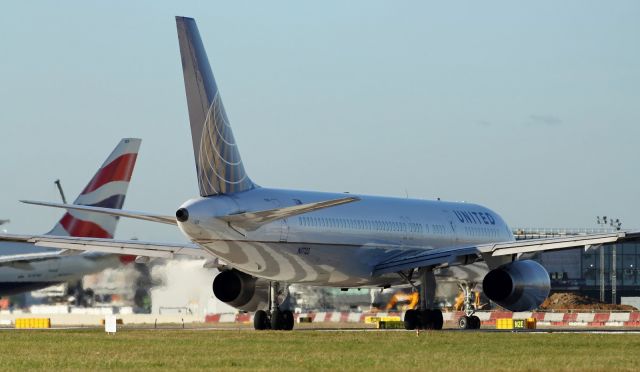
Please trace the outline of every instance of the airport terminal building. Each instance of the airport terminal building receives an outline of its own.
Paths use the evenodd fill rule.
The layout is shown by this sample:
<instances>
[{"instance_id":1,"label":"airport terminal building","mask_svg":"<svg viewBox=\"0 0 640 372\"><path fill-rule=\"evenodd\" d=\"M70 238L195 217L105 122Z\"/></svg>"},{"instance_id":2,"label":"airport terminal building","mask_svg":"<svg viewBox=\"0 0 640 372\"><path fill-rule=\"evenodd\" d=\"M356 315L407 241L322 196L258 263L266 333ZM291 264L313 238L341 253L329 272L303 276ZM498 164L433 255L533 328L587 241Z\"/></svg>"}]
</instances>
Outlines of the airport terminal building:
<instances>
[{"instance_id":1,"label":"airport terminal building","mask_svg":"<svg viewBox=\"0 0 640 372\"><path fill-rule=\"evenodd\" d=\"M604 301L610 303L614 292L619 305L621 297L635 297L640 296L640 275L638 268L640 261L640 243L623 243L621 244L608 244L587 249L573 249L557 251L542 252L535 259L543 265L549 273L551 280L552 292L574 292L601 300L604 294ZM615 230L609 229L547 229L515 228L514 235L517 240L611 232Z\"/></svg>"}]
</instances>

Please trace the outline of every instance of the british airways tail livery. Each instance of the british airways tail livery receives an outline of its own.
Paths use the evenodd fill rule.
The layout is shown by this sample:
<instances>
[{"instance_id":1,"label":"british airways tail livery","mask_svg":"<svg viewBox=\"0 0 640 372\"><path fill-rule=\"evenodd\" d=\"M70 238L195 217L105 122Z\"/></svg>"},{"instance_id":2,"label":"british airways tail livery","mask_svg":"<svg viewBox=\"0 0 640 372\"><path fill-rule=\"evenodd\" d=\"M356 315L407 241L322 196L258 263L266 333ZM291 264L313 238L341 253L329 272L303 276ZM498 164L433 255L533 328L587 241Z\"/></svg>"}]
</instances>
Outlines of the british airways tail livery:
<instances>
[{"instance_id":1,"label":"british airways tail livery","mask_svg":"<svg viewBox=\"0 0 640 372\"><path fill-rule=\"evenodd\" d=\"M0 239L36 242L41 245L72 249L123 253L152 257L197 256L215 259L222 272L213 281L213 294L222 301L243 310L254 311L254 328L259 329L293 329L293 314L287 306L288 285L294 283L345 288L403 286L415 288L420 294L419 310L408 310L404 316L406 328L442 329L443 314L433 301L438 281L444 279L457 281L465 293L465 315L458 320L460 328L480 328L480 322L469 294L478 284L493 302L513 311L533 310L547 297L550 287L549 275L541 265L524 257L525 253L635 240L640 237L640 232L621 232L515 242L507 224L495 211L477 204L277 189L256 186L247 176L194 20L190 18L176 17L178 34L200 196L184 203L173 216L92 206L81 206L42 202L29 203L177 225L192 244L173 244L81 238L68 239L49 236L0 235Z\"/></svg>"},{"instance_id":2,"label":"british airways tail livery","mask_svg":"<svg viewBox=\"0 0 640 372\"><path fill-rule=\"evenodd\" d=\"M122 208L136 161L141 139L125 138L120 141L116 147L76 199L73 204L118 209ZM108 215L73 211L68 211L48 234L53 235L81 237L113 238L118 221L117 217Z\"/></svg>"},{"instance_id":3,"label":"british airways tail livery","mask_svg":"<svg viewBox=\"0 0 640 372\"><path fill-rule=\"evenodd\" d=\"M78 280L85 275L98 272L110 267L115 267L123 263L132 261L133 257L106 253L69 254L68 250L45 248L29 242L13 242L1 241L0 246L0 295L9 295L43 288L60 283ZM94 206L118 209L122 208L136 161L141 139L126 138L121 140L75 201L73 205ZM59 237L113 238L119 218L111 215L93 213L84 211L68 210L47 235Z\"/></svg>"}]
</instances>

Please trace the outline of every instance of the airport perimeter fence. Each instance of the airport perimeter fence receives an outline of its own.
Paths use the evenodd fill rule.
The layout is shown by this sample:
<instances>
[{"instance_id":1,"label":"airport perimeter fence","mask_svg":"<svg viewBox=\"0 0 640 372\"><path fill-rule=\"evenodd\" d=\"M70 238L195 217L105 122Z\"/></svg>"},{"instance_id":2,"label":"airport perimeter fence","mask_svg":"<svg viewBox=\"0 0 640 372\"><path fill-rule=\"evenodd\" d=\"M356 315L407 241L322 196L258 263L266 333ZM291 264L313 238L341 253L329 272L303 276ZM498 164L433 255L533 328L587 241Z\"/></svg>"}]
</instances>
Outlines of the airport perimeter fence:
<instances>
[{"instance_id":1,"label":"airport perimeter fence","mask_svg":"<svg viewBox=\"0 0 640 372\"><path fill-rule=\"evenodd\" d=\"M520 319L535 318L539 326L580 327L640 327L640 311L625 312L615 311L594 311L576 310L572 312L565 311L537 312L479 311L474 314L480 318L483 326L495 326L497 319ZM297 320L302 318L308 319L313 323L365 323L366 317L396 317L403 319L403 312L361 312L317 311L319 312L298 313L294 315ZM223 314L210 314L206 316L205 323L253 323L253 313L225 313ZM465 313L457 312L443 312L444 323L454 324Z\"/></svg>"}]
</instances>

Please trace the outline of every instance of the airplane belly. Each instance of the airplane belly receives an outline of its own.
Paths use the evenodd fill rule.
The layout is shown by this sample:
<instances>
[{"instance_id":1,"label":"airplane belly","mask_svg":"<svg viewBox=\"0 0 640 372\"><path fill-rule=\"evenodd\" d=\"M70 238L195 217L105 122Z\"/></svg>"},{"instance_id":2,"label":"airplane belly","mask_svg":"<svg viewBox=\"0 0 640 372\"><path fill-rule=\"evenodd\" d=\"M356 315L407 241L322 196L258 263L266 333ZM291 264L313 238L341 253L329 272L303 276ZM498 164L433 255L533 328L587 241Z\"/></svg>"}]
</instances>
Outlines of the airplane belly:
<instances>
[{"instance_id":1,"label":"airplane belly","mask_svg":"<svg viewBox=\"0 0 640 372\"><path fill-rule=\"evenodd\" d=\"M89 258L82 255L70 256L59 260L60 262L55 279L61 281L67 281L76 280L86 275L92 274L103 270L107 268L119 266L120 262L117 255L105 255Z\"/></svg>"},{"instance_id":2,"label":"airplane belly","mask_svg":"<svg viewBox=\"0 0 640 372\"><path fill-rule=\"evenodd\" d=\"M358 246L342 246L323 244L272 242L220 241L203 244L206 249L223 260L232 263L233 267L254 276L270 280L286 282L339 287L346 287L368 285L371 280L371 266L361 259L363 248Z\"/></svg>"},{"instance_id":3,"label":"airplane belly","mask_svg":"<svg viewBox=\"0 0 640 372\"><path fill-rule=\"evenodd\" d=\"M44 261L30 262L18 262L4 265L0 267L0 283L9 282L37 282L50 281L52 276L49 270L50 264L49 260L42 260Z\"/></svg>"},{"instance_id":4,"label":"airplane belly","mask_svg":"<svg viewBox=\"0 0 640 372\"><path fill-rule=\"evenodd\" d=\"M0 267L0 295L9 295L41 289L60 283L78 279L86 274L95 272L101 270L100 265L95 265L96 261L88 260L81 256L72 256L68 257L35 261L17 262Z\"/></svg>"}]
</instances>

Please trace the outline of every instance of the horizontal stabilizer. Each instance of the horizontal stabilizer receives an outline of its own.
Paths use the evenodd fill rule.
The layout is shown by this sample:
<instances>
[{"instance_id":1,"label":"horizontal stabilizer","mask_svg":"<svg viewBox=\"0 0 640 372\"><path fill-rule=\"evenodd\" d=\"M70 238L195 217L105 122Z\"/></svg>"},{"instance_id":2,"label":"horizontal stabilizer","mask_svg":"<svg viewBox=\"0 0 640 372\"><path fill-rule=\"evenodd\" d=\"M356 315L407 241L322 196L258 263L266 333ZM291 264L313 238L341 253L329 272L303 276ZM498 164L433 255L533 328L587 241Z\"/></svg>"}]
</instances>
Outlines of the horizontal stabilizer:
<instances>
[{"instance_id":1,"label":"horizontal stabilizer","mask_svg":"<svg viewBox=\"0 0 640 372\"><path fill-rule=\"evenodd\" d=\"M28 235L0 234L0 241L32 243L40 247L60 249L128 255L173 259L177 256L185 256L210 259L215 258L207 251L192 243L182 244L148 242L131 240L119 240L95 238L73 237L66 237L47 235ZM69 253L63 252L53 256L59 256L68 255Z\"/></svg>"},{"instance_id":2,"label":"horizontal stabilizer","mask_svg":"<svg viewBox=\"0 0 640 372\"><path fill-rule=\"evenodd\" d=\"M132 218L137 219L154 222L176 225L177 223L174 216L168 216L149 213L108 208L78 205L35 201L21 200L23 203L57 208L61 208L69 210L73 210L111 215L112 216Z\"/></svg>"},{"instance_id":3,"label":"horizontal stabilizer","mask_svg":"<svg viewBox=\"0 0 640 372\"><path fill-rule=\"evenodd\" d=\"M235 227L248 231L252 231L258 229L263 225L278 220L326 208L342 205L360 200L358 197L347 197L342 198L310 203L281 208L252 212L248 212L220 217L219 218L229 223Z\"/></svg>"}]
</instances>

